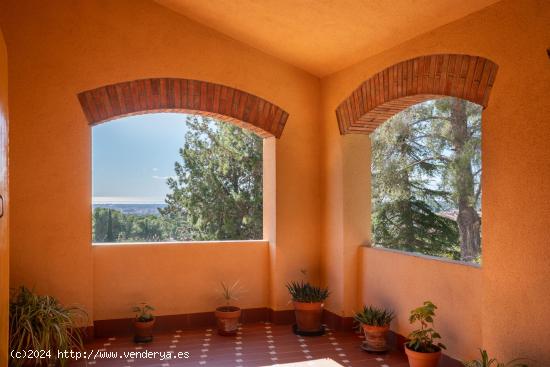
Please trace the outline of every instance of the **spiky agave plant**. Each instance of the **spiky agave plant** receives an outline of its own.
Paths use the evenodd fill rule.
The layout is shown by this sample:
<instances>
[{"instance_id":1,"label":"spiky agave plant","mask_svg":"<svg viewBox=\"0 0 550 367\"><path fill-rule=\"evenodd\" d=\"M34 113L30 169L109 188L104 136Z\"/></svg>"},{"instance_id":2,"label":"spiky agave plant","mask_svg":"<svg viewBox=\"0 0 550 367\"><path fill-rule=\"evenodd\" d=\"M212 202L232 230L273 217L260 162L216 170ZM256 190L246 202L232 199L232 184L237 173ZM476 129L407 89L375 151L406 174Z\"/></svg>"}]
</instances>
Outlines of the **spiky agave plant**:
<instances>
[{"instance_id":1,"label":"spiky agave plant","mask_svg":"<svg viewBox=\"0 0 550 367\"><path fill-rule=\"evenodd\" d=\"M221 296L225 303L221 308L227 311L234 311L234 309L238 307L231 306L232 301L238 301L241 295L246 291L242 288L239 279L237 281L230 285L224 282L220 282L221 287L220 290Z\"/></svg>"},{"instance_id":2,"label":"spiky agave plant","mask_svg":"<svg viewBox=\"0 0 550 367\"><path fill-rule=\"evenodd\" d=\"M480 349L481 358L477 360L466 361L462 362L465 367L528 367L527 363L522 363L522 361L526 361L526 359L518 358L510 361L506 363L499 362L496 358L490 358L486 350Z\"/></svg>"},{"instance_id":3,"label":"spiky agave plant","mask_svg":"<svg viewBox=\"0 0 550 367\"><path fill-rule=\"evenodd\" d=\"M226 304L226 306L230 306L231 302L233 301L237 301L242 293L244 292L240 285L240 281L238 280L233 283L233 284L229 285L224 282L220 282L221 286L221 294Z\"/></svg>"},{"instance_id":4,"label":"spiky agave plant","mask_svg":"<svg viewBox=\"0 0 550 367\"><path fill-rule=\"evenodd\" d=\"M57 351L69 351L75 349L81 350L83 346L82 331L77 327L87 320L87 313L81 308L76 306L66 307L60 304L58 300L50 296L39 295L22 286L10 296L10 312L9 316L10 328L10 350L21 351L25 350L50 351L44 360L49 364L57 362L64 367L69 361L65 358L58 358ZM23 366L27 359L11 359L10 366Z\"/></svg>"},{"instance_id":5,"label":"spiky agave plant","mask_svg":"<svg viewBox=\"0 0 550 367\"><path fill-rule=\"evenodd\" d=\"M354 316L355 321L359 322L360 324L364 324L372 326L384 326L389 325L394 318L395 317L393 311L375 307L373 306L364 306L362 312L357 312Z\"/></svg>"},{"instance_id":6,"label":"spiky agave plant","mask_svg":"<svg viewBox=\"0 0 550 367\"><path fill-rule=\"evenodd\" d=\"M328 288L323 288L316 286L314 286L307 282L302 281L298 282L293 281L286 284L286 286L290 294L293 301L298 302L309 303L322 302L328 298L329 294Z\"/></svg>"}]
</instances>

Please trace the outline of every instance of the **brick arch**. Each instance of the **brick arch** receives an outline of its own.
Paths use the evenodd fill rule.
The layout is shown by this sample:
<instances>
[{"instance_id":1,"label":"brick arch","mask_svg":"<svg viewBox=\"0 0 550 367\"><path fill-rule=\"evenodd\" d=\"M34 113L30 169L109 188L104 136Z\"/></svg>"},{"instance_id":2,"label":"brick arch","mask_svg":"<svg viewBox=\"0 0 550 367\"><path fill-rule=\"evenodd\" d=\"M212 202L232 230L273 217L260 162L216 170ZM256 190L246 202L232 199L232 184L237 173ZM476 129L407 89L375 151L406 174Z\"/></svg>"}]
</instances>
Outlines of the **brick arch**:
<instances>
[{"instance_id":1,"label":"brick arch","mask_svg":"<svg viewBox=\"0 0 550 367\"><path fill-rule=\"evenodd\" d=\"M455 54L440 54L417 57L395 64L374 75L365 81L347 98L336 108L336 114L341 134L356 133L369 134L389 118L408 107L427 100L448 96L461 98L478 104L487 107L489 97L496 75L498 68L497 64L483 57Z\"/></svg>"},{"instance_id":2,"label":"brick arch","mask_svg":"<svg viewBox=\"0 0 550 367\"><path fill-rule=\"evenodd\" d=\"M125 116L148 113L161 112L171 112L194 113L215 117L221 120L232 123L250 130L262 137L280 137L288 117L288 113L276 105L261 98L237 89L222 85L208 82L187 79L167 78L154 78L137 80L108 85L79 93L78 98L86 118L91 126Z\"/></svg>"}]
</instances>

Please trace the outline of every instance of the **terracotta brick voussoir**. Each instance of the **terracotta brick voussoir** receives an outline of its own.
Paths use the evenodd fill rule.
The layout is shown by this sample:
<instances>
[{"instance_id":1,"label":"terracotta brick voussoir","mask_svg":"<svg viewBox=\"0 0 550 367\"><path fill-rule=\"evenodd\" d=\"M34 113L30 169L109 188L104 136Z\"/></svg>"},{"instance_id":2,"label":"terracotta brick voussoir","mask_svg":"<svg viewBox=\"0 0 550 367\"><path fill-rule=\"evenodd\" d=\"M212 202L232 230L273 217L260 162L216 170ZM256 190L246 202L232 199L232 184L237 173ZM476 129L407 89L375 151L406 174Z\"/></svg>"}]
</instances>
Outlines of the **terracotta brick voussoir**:
<instances>
[{"instance_id":1,"label":"terracotta brick voussoir","mask_svg":"<svg viewBox=\"0 0 550 367\"><path fill-rule=\"evenodd\" d=\"M495 63L482 57L456 54L438 54L413 58L393 65L381 71L365 81L347 98L335 110L341 134L356 133L369 134L390 117L412 105L428 100L447 96L461 98L478 104L487 108L489 96L494 83L498 67Z\"/></svg>"},{"instance_id":2,"label":"terracotta brick voussoir","mask_svg":"<svg viewBox=\"0 0 550 367\"><path fill-rule=\"evenodd\" d=\"M276 105L252 94L227 86L203 81L172 78L155 78L130 81L104 86L79 93L78 98L82 107L84 114L90 125L94 125L126 116L148 113L161 112L173 112L192 113L216 118L234 124L252 131L262 137L275 137L280 138L289 115L288 113Z\"/></svg>"}]
</instances>

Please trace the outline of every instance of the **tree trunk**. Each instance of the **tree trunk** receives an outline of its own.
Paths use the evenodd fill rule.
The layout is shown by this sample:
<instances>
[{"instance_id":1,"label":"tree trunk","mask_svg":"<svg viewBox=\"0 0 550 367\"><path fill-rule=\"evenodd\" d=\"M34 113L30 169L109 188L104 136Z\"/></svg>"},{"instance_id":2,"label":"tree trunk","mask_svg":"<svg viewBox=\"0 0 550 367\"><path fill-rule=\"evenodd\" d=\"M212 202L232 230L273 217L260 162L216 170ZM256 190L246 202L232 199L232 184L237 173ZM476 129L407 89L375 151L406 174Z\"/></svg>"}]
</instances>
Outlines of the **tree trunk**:
<instances>
[{"instance_id":1,"label":"tree trunk","mask_svg":"<svg viewBox=\"0 0 550 367\"><path fill-rule=\"evenodd\" d=\"M107 230L106 241L109 242L115 242L114 239L114 237L112 225L112 214L111 209L108 209L108 219Z\"/></svg>"},{"instance_id":2,"label":"tree trunk","mask_svg":"<svg viewBox=\"0 0 550 367\"><path fill-rule=\"evenodd\" d=\"M451 102L451 116L452 140L455 153L452 164L454 169L454 181L458 211L457 221L459 232L461 251L461 259L465 261L473 261L479 256L481 247L480 243L481 239L480 234L481 220L475 208L475 198L474 175L472 171L472 162L465 148L466 144L470 138L467 123L466 102L452 97Z\"/></svg>"},{"instance_id":3,"label":"tree trunk","mask_svg":"<svg viewBox=\"0 0 550 367\"><path fill-rule=\"evenodd\" d=\"M481 238L480 236L481 220L478 214L474 208L470 206L463 207L459 205L459 213L457 219L458 224L461 248L461 259L464 261L474 261L479 256L481 247L480 244Z\"/></svg>"}]
</instances>

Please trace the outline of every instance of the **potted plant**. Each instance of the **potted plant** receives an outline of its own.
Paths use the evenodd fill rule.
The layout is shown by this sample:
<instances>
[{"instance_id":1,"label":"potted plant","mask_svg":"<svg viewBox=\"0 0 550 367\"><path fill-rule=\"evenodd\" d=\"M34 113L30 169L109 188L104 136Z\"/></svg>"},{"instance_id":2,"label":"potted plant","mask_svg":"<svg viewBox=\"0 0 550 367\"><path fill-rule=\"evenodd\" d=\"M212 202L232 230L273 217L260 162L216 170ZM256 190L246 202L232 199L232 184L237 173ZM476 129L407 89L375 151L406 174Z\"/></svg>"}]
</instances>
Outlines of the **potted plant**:
<instances>
[{"instance_id":1,"label":"potted plant","mask_svg":"<svg viewBox=\"0 0 550 367\"><path fill-rule=\"evenodd\" d=\"M409 341L405 343L405 351L408 357L410 367L437 367L441 354L441 350L447 348L441 343L435 340L442 338L433 328L433 321L437 307L430 301L425 301L423 305L411 311L409 322L412 324L416 322L420 322L421 328L413 331L408 335Z\"/></svg>"},{"instance_id":2,"label":"potted plant","mask_svg":"<svg viewBox=\"0 0 550 367\"><path fill-rule=\"evenodd\" d=\"M395 318L393 311L371 306L364 306L362 311L355 314L354 318L359 324L365 336L364 350L371 352L386 352L388 351L386 339L389 329L390 323Z\"/></svg>"},{"instance_id":3,"label":"potted plant","mask_svg":"<svg viewBox=\"0 0 550 367\"><path fill-rule=\"evenodd\" d=\"M285 284L291 296L295 311L297 332L314 333L322 332L322 314L324 305L324 301L328 298L329 292L327 288L322 288L303 281L297 282L292 281L292 282Z\"/></svg>"},{"instance_id":4,"label":"potted plant","mask_svg":"<svg viewBox=\"0 0 550 367\"><path fill-rule=\"evenodd\" d=\"M37 356L41 357L44 364L66 366L69 361L69 354L58 355L57 351L70 351L75 349L79 350L83 349L82 326L86 326L87 314L83 309L76 306L66 307L60 304L55 297L39 295L23 286L13 292L10 298L9 311L9 349L15 352L32 351L45 351ZM41 365L41 360L21 356L21 358L10 358L10 366Z\"/></svg>"},{"instance_id":5,"label":"potted plant","mask_svg":"<svg viewBox=\"0 0 550 367\"><path fill-rule=\"evenodd\" d=\"M238 329L240 316L241 316L241 310L239 307L231 305L232 300L238 300L239 287L239 281L237 281L230 286L221 281L221 290L222 296L226 305L216 308L215 312L216 322L217 320L218 333L223 336L230 336L235 335Z\"/></svg>"},{"instance_id":6,"label":"potted plant","mask_svg":"<svg viewBox=\"0 0 550 367\"><path fill-rule=\"evenodd\" d=\"M153 329L155 322L155 318L152 312L154 308L148 304L142 302L131 309L135 313L134 326L135 333L134 340L137 343L145 343L153 341Z\"/></svg>"},{"instance_id":7,"label":"potted plant","mask_svg":"<svg viewBox=\"0 0 550 367\"><path fill-rule=\"evenodd\" d=\"M487 351L480 349L481 358L477 360L466 361L462 362L465 367L528 367L528 365L520 362L526 360L521 358L514 359L506 363L500 363L497 359L493 358L489 358Z\"/></svg>"}]
</instances>

